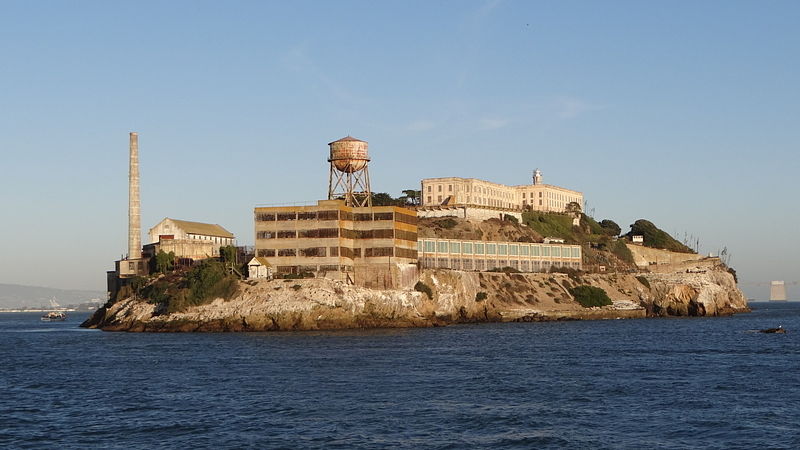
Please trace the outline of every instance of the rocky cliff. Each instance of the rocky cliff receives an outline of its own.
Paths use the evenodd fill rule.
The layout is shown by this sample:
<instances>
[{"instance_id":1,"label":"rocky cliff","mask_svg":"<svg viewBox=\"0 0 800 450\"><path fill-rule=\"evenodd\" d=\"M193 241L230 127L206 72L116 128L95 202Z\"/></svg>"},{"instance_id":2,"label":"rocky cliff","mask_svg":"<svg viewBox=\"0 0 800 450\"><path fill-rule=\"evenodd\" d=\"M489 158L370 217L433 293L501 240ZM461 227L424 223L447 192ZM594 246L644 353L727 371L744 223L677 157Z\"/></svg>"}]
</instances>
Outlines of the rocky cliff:
<instances>
[{"instance_id":1,"label":"rocky cliff","mask_svg":"<svg viewBox=\"0 0 800 450\"><path fill-rule=\"evenodd\" d=\"M101 308L81 326L112 331L248 331L437 326L456 323L626 318L639 318L651 316L714 316L749 311L745 298L723 266L712 260L674 272L626 274L517 274L465 272L445 270L423 270L421 277L423 283L431 288L431 297L422 292L391 290L380 291L361 288L325 279L250 281L241 283L238 294L228 301L218 299L209 304L193 307L183 312L167 314L162 306L140 299L127 298ZM615 304L603 307L584 308L569 294L569 287L588 285L603 288Z\"/></svg>"}]
</instances>

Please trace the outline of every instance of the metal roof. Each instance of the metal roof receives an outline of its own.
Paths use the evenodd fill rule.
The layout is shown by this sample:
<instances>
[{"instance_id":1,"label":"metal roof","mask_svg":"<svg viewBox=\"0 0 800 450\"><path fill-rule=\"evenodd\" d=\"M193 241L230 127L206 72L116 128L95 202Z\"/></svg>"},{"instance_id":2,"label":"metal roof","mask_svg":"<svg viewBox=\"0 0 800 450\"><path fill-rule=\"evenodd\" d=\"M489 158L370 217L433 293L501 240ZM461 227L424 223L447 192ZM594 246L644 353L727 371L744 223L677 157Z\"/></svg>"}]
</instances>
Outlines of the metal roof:
<instances>
[{"instance_id":1,"label":"metal roof","mask_svg":"<svg viewBox=\"0 0 800 450\"><path fill-rule=\"evenodd\" d=\"M328 145L339 142L365 142L366 144L366 141L361 140L348 135L348 136L342 138L335 141L329 143Z\"/></svg>"},{"instance_id":2,"label":"metal roof","mask_svg":"<svg viewBox=\"0 0 800 450\"><path fill-rule=\"evenodd\" d=\"M170 218L171 221L188 234L192 234L212 236L230 238L234 238L234 235L218 224L211 224L196 222L179 220Z\"/></svg>"}]
</instances>

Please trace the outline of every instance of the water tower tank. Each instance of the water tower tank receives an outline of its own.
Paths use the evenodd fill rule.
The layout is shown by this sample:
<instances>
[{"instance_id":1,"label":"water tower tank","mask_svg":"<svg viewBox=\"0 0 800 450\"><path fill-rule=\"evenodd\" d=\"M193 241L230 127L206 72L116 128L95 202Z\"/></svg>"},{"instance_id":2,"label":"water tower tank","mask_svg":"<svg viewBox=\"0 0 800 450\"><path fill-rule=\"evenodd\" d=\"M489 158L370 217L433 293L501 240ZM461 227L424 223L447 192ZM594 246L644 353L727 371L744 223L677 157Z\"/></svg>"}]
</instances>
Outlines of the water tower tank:
<instances>
[{"instance_id":1,"label":"water tower tank","mask_svg":"<svg viewBox=\"0 0 800 450\"><path fill-rule=\"evenodd\" d=\"M365 168L370 159L368 153L368 143L352 137L348 136L328 144L330 148L330 157L328 161L332 163L336 169L342 172L349 173L357 172Z\"/></svg>"}]
</instances>

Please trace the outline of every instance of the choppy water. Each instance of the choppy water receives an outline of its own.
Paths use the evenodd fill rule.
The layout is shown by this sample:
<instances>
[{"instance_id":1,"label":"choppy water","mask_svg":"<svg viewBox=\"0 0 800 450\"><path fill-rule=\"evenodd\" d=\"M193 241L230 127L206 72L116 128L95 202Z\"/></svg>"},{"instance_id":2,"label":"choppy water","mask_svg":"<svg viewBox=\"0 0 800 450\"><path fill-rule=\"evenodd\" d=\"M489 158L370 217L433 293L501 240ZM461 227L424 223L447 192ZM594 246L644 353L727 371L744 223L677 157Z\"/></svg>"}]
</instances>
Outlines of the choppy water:
<instances>
[{"instance_id":1,"label":"choppy water","mask_svg":"<svg viewBox=\"0 0 800 450\"><path fill-rule=\"evenodd\" d=\"M74 316L62 323L40 323L37 314L0 314L0 447L186 448L191 447L352 447L635 448L800 448L800 303L753 304L754 312L729 318L661 319L453 326L444 328L361 331L229 334L138 334L110 333L76 328L83 317ZM747 332L782 324L790 333L782 335Z\"/></svg>"}]
</instances>

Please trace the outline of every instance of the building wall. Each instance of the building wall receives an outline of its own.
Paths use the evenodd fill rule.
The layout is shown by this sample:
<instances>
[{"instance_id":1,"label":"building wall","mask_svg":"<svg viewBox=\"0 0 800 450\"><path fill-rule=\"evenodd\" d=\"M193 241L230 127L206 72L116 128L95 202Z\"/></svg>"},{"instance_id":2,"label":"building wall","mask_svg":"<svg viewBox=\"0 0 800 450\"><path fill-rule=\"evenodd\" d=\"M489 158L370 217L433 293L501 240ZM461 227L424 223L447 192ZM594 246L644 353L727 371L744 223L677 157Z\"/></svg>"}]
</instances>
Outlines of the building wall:
<instances>
[{"instance_id":1,"label":"building wall","mask_svg":"<svg viewBox=\"0 0 800 450\"><path fill-rule=\"evenodd\" d=\"M173 252L177 258L189 258L195 260L199 260L219 256L219 248L223 245L210 240L188 239L163 239L159 242L146 245L145 250L146 254L155 255L160 250L166 253Z\"/></svg>"},{"instance_id":2,"label":"building wall","mask_svg":"<svg viewBox=\"0 0 800 450\"><path fill-rule=\"evenodd\" d=\"M503 219L506 214L514 217L521 222L522 214L519 210L513 209L498 209L471 205L465 206L441 206L417 207L417 216L423 218L450 217L454 217L471 220L482 221L494 218Z\"/></svg>"},{"instance_id":3,"label":"building wall","mask_svg":"<svg viewBox=\"0 0 800 450\"><path fill-rule=\"evenodd\" d=\"M149 235L150 243L158 243L161 236L172 236L172 239L179 240L192 240L207 241L217 246L217 255L219 246L234 245L234 239L225 237L201 234L196 234L188 233L177 224L167 217L149 230Z\"/></svg>"},{"instance_id":4,"label":"building wall","mask_svg":"<svg viewBox=\"0 0 800 450\"><path fill-rule=\"evenodd\" d=\"M324 200L313 206L259 207L254 209L256 256L266 258L277 273L295 273L312 272L320 276L352 282L361 286L388 288L397 286L398 277L392 274L392 266L399 264L415 264L417 259L416 241L417 237L416 212L407 209L391 206L352 208L337 200Z\"/></svg>"},{"instance_id":5,"label":"building wall","mask_svg":"<svg viewBox=\"0 0 800 450\"><path fill-rule=\"evenodd\" d=\"M505 185L472 178L447 177L423 179L421 183L421 206L434 206L446 204L447 206L470 205L492 208L521 210L528 208L538 211L552 211L559 212L564 211L567 204L574 201L583 208L584 200L581 192L546 184L537 184L514 186Z\"/></svg>"},{"instance_id":6,"label":"building wall","mask_svg":"<svg viewBox=\"0 0 800 450\"><path fill-rule=\"evenodd\" d=\"M524 272L539 272L549 270L551 266L566 267L577 269L582 269L582 253L580 245L527 243L440 239L420 239L418 245L420 268L446 268L470 271L483 271L509 266Z\"/></svg>"}]
</instances>

